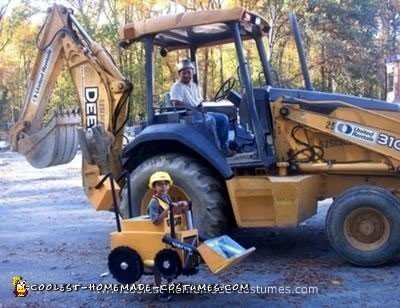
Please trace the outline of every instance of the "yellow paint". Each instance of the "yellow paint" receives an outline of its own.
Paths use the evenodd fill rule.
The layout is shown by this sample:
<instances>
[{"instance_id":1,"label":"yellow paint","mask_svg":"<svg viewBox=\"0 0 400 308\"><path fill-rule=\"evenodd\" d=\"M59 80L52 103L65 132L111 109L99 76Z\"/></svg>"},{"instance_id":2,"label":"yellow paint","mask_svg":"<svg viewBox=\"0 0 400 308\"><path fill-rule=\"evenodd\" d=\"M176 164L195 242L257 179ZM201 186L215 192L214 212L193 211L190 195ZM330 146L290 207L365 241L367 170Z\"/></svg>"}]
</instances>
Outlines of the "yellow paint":
<instances>
[{"instance_id":1,"label":"yellow paint","mask_svg":"<svg viewBox=\"0 0 400 308\"><path fill-rule=\"evenodd\" d=\"M231 179L226 182L236 221L239 227L254 227L295 226L300 222L310 217L316 213L320 184L319 186L320 176L316 175L306 175L302 176L287 176L283 177L273 176L237 176Z\"/></svg>"},{"instance_id":2,"label":"yellow paint","mask_svg":"<svg viewBox=\"0 0 400 308\"><path fill-rule=\"evenodd\" d=\"M182 263L184 262L184 252L180 249L175 249L162 242L162 238L170 233L170 229L168 219L164 219L164 223L156 225L152 223L150 217L146 215L142 215L134 218L122 220L121 223L121 232L111 232L111 248L113 249L120 246L127 246L137 251L145 265L151 267L154 265L154 259L156 254L161 250L167 248L177 251ZM184 242L186 238L194 236L196 237L195 245L197 245L197 229L186 230L186 220L184 215L175 215L175 222L180 221L180 224L175 225L176 238Z\"/></svg>"},{"instance_id":3,"label":"yellow paint","mask_svg":"<svg viewBox=\"0 0 400 308\"><path fill-rule=\"evenodd\" d=\"M90 201L92 205L97 211L104 210L109 210L113 209L113 200L111 186L109 179L107 179L100 188L97 189L93 187L89 192L88 196ZM120 187L114 180L115 194L116 192L117 203L119 204ZM98 176L98 182L102 181L103 176Z\"/></svg>"},{"instance_id":4,"label":"yellow paint","mask_svg":"<svg viewBox=\"0 0 400 308\"><path fill-rule=\"evenodd\" d=\"M232 266L239 262L256 250L252 247L237 255L228 259L224 257L217 252L206 244L202 243L198 248L198 250L204 261L210 269L214 274L218 274L226 270Z\"/></svg>"},{"instance_id":5,"label":"yellow paint","mask_svg":"<svg viewBox=\"0 0 400 308\"><path fill-rule=\"evenodd\" d=\"M162 242L163 237L170 234L170 229L167 223L167 219L165 219L163 224L155 225L151 222L149 216L145 215L121 221L121 232L112 232L110 236L111 244L112 249L122 246L128 247L136 251L142 259L144 265L151 269L154 265L154 259L156 255L160 250L168 248L176 251L178 254L183 265L184 264L186 252L182 249L176 249ZM198 249L199 253L204 261L213 273L219 273L227 269L242 260L256 249L253 247L229 258L223 257L206 244L199 244L197 229L186 230L186 221L183 215L175 215L175 221L178 217L181 221L181 225L176 226L176 237L179 241L193 245ZM196 263L201 262L198 256Z\"/></svg>"}]
</instances>

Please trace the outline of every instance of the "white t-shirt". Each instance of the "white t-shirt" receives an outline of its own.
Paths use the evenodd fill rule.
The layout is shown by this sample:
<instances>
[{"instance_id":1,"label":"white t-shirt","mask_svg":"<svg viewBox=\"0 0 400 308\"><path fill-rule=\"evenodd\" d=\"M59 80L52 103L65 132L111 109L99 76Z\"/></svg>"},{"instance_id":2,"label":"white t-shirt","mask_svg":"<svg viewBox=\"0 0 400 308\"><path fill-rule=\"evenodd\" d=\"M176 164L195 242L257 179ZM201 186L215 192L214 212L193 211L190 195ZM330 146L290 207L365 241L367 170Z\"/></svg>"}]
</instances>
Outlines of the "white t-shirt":
<instances>
[{"instance_id":1,"label":"white t-shirt","mask_svg":"<svg viewBox=\"0 0 400 308\"><path fill-rule=\"evenodd\" d=\"M189 84L184 84L179 80L174 83L172 87L171 86L170 97L171 101L176 100L181 102L189 106L193 107L197 107L203 100L198 87L197 84L192 81L191 80Z\"/></svg>"}]
</instances>

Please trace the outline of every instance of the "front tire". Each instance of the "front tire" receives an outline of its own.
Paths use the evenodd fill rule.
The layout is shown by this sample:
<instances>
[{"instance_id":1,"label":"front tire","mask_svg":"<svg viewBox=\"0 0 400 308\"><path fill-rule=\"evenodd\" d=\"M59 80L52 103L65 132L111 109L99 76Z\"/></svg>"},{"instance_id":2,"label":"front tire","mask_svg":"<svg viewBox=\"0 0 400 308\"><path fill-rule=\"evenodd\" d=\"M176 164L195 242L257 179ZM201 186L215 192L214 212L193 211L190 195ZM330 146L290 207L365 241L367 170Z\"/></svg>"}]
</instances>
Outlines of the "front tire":
<instances>
[{"instance_id":1,"label":"front tire","mask_svg":"<svg viewBox=\"0 0 400 308\"><path fill-rule=\"evenodd\" d=\"M143 263L138 253L134 250L128 247L124 246L120 246L112 250L108 258L108 266L111 274L119 283L124 284L131 284L139 280L143 273Z\"/></svg>"},{"instance_id":2,"label":"front tire","mask_svg":"<svg viewBox=\"0 0 400 308\"><path fill-rule=\"evenodd\" d=\"M375 266L383 264L395 258L400 252L400 203L397 197L388 191L382 188L373 186L361 185L350 189L346 191L335 200L329 209L326 220L326 229L329 241L338 254L346 260L351 263L362 266Z\"/></svg>"},{"instance_id":3,"label":"front tire","mask_svg":"<svg viewBox=\"0 0 400 308\"><path fill-rule=\"evenodd\" d=\"M152 190L148 189L148 182L151 175L157 171L164 171L170 174L174 183L169 192L170 196L174 201L179 200L192 200L193 206L192 206L194 222L194 226L199 230L200 234L210 237L214 237L226 233L227 229L227 204L222 182L219 176L209 168L201 164L193 158L179 154L167 154L155 156L145 161L136 168L131 174L132 210L133 216L147 213L147 206L153 194ZM125 201L122 207L126 210L127 206Z\"/></svg>"}]
</instances>

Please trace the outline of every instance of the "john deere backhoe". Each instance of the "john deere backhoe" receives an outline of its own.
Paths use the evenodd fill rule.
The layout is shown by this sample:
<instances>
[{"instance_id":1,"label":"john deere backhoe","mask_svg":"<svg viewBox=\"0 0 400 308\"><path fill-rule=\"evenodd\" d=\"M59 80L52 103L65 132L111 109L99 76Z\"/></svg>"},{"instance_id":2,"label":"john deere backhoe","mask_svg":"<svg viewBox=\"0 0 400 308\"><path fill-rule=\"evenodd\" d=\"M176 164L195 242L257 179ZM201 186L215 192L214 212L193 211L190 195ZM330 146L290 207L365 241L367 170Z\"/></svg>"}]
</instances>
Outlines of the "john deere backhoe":
<instances>
[{"instance_id":1,"label":"john deere backhoe","mask_svg":"<svg viewBox=\"0 0 400 308\"><path fill-rule=\"evenodd\" d=\"M69 10L55 5L41 34L40 51L31 79L20 120L12 129L12 146L19 152L25 155L33 166L44 167L70 161L74 156L79 139L83 154L83 177L86 191L96 210L113 210L111 188L103 186L96 188L101 176L111 171L117 180L121 174L129 174L129 180L119 180L122 216L131 217L144 213L152 194L146 184L152 172L162 170L171 174L175 184L171 193L175 199L192 199L194 222L204 234L213 236L223 233L229 224L241 227L281 227L296 226L316 213L318 200L333 198L326 220L326 232L332 245L339 255L354 264L368 266L383 264L400 253L400 188L399 181L400 159L399 106L379 100L317 91L313 89L307 68L301 39L294 14L290 19L298 51L306 89L281 88L274 77L265 51L263 39L271 28L262 17L241 8L191 12L148 19L123 26L120 30L121 46L125 48L138 42L145 42L146 120L142 124L142 130L131 143L122 149L122 131L126 118L126 100L131 88L106 53L85 34ZM193 121L192 110L175 107L155 101L154 68L154 52L159 50L162 57L178 50L186 50L197 68L199 48L231 44L235 49L240 87L235 89L234 75L223 83L212 101L204 104L207 110L228 114L231 130L231 145L239 153L231 158L225 158L218 148L218 142L207 124ZM41 118L60 64L60 54L64 56L80 95L81 120L75 113L57 115L46 128L41 129ZM251 41L262 66L257 87L243 48L244 41ZM194 82L202 80L197 69Z\"/></svg>"},{"instance_id":2,"label":"john deere backhoe","mask_svg":"<svg viewBox=\"0 0 400 308\"><path fill-rule=\"evenodd\" d=\"M13 148L24 155L33 167L43 168L70 162L75 156L79 143L84 157L83 164L83 178L86 191L97 209L110 209L111 205L116 213L117 231L110 234L111 250L108 260L109 269L115 279L121 283L133 283L140 279L143 273L149 274L160 273L164 278L172 279L181 274L191 275L197 272L197 266L202 258L213 272L218 273L238 262L254 251L254 247L246 250L227 236L210 239L199 236L192 223L191 210L184 217L174 214L173 203L169 204L170 214L161 225L154 225L147 215L131 217L120 222L118 200L115 179L122 185L124 173L121 168L120 157L122 145L122 131L127 121L127 99L133 85L124 79L107 52L90 38L74 17L71 10L55 4L49 11L46 21L39 34L38 47L39 51L32 73L20 116L20 121L12 128L11 139ZM54 84L64 64L67 65L79 94L80 109L58 111L45 127L41 126Z\"/></svg>"}]
</instances>

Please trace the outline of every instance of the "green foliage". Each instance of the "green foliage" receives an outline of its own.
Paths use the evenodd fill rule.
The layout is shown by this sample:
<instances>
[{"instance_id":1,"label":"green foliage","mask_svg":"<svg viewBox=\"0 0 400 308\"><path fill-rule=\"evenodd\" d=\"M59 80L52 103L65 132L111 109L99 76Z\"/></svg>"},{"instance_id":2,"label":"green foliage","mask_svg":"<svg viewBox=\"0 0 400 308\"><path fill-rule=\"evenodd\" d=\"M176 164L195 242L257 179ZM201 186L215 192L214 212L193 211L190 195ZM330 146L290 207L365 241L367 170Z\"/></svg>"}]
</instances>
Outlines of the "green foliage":
<instances>
[{"instance_id":1,"label":"green foliage","mask_svg":"<svg viewBox=\"0 0 400 308\"><path fill-rule=\"evenodd\" d=\"M65 68L61 74L56 82L53 92L46 110L46 114L43 120L45 123L49 121L57 109L70 109L74 108L79 107L79 99L77 90L73 82L69 71Z\"/></svg>"},{"instance_id":2,"label":"green foliage","mask_svg":"<svg viewBox=\"0 0 400 308\"><path fill-rule=\"evenodd\" d=\"M0 112L1 127L5 127L10 125L15 122L18 116L19 107L23 98L23 93L27 84L27 75L30 68L30 64L33 58L33 50L32 27L28 19L38 10L28 1L21 1L21 4L14 7L14 9L0 21L0 44L1 48L0 53L0 87L2 90L2 99L3 103Z\"/></svg>"},{"instance_id":3,"label":"green foliage","mask_svg":"<svg viewBox=\"0 0 400 308\"><path fill-rule=\"evenodd\" d=\"M313 42L320 46L321 53L318 58L319 65L319 84L322 89L356 95L377 96L382 92L374 86L379 83L383 86L384 82L378 79L378 71L384 68L382 56L379 52L378 43L376 39L378 33L379 3L375 1L357 0L339 2L331 0L323 1L311 0L310 5L311 9L306 16L306 21L310 26L312 33L309 33Z\"/></svg>"}]
</instances>

